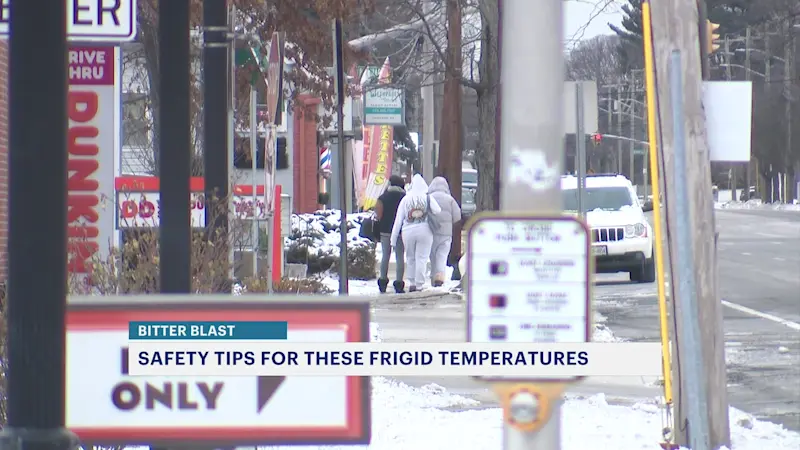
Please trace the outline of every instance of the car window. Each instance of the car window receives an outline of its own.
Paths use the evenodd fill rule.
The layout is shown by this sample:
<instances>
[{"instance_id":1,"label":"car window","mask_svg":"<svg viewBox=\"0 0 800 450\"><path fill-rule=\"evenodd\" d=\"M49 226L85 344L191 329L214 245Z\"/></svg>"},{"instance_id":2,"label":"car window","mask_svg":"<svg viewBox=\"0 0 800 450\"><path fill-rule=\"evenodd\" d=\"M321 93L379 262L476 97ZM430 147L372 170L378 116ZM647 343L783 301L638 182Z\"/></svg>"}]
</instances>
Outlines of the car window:
<instances>
[{"instance_id":1,"label":"car window","mask_svg":"<svg viewBox=\"0 0 800 450\"><path fill-rule=\"evenodd\" d=\"M585 197L584 211L591 211L596 209L609 210L619 210L626 206L632 206L636 205L629 189L625 187L596 187L585 189ZM563 209L570 211L578 211L578 198L577 189L566 189L562 191Z\"/></svg>"}]
</instances>

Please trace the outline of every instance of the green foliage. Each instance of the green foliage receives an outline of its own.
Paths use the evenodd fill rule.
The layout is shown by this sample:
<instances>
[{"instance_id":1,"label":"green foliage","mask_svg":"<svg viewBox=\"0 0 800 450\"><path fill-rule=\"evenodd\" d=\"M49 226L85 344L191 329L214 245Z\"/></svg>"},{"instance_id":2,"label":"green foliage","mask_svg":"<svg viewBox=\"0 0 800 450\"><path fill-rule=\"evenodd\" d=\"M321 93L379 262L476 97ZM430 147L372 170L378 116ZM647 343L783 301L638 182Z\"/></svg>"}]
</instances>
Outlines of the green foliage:
<instances>
[{"instance_id":1,"label":"green foliage","mask_svg":"<svg viewBox=\"0 0 800 450\"><path fill-rule=\"evenodd\" d=\"M311 278L297 279L284 277L280 280L273 283L273 292L277 293L294 294L329 294L334 292L328 287L318 278ZM264 293L268 292L268 284L265 278L248 278L243 281L247 293Z\"/></svg>"},{"instance_id":2,"label":"green foliage","mask_svg":"<svg viewBox=\"0 0 800 450\"><path fill-rule=\"evenodd\" d=\"M620 39L618 50L622 67L624 73L634 69L638 69L643 67L643 47L642 38L643 34L642 25L642 0L628 0L628 4L622 6L623 17L620 28L610 23L609 26Z\"/></svg>"},{"instance_id":3,"label":"green foliage","mask_svg":"<svg viewBox=\"0 0 800 450\"><path fill-rule=\"evenodd\" d=\"M353 247L349 247L347 251L348 269L348 278L354 280L371 280L376 278L376 245L372 242L371 244L359 245ZM338 271L341 259L337 259L332 270Z\"/></svg>"},{"instance_id":4,"label":"green foliage","mask_svg":"<svg viewBox=\"0 0 800 450\"><path fill-rule=\"evenodd\" d=\"M291 264L303 264L307 266L307 274L311 275L324 273L331 269L337 258L333 251L320 248L319 244L324 240L324 233L309 227L305 229L293 229L288 239L290 244L285 248L285 262Z\"/></svg>"}]
</instances>

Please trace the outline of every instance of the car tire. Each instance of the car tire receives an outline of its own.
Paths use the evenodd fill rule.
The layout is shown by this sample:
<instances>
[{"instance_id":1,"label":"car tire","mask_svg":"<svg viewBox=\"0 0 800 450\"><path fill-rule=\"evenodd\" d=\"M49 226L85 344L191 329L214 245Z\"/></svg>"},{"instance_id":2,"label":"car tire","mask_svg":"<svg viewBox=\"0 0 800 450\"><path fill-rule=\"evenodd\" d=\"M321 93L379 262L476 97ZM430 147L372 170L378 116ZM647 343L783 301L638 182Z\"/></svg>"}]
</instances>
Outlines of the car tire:
<instances>
[{"instance_id":1,"label":"car tire","mask_svg":"<svg viewBox=\"0 0 800 450\"><path fill-rule=\"evenodd\" d=\"M655 282L656 277L655 268L655 262L653 258L645 260L638 272L635 281L632 275L631 280L641 283L650 283Z\"/></svg>"}]
</instances>

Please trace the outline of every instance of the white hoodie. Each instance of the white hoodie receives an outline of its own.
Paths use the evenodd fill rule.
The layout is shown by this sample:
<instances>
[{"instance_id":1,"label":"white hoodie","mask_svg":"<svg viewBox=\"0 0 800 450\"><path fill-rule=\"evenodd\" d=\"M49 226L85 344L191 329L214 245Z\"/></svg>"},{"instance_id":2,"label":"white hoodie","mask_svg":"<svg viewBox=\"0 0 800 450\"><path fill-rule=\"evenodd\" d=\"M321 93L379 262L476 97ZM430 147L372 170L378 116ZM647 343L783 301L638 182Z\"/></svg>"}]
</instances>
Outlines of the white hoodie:
<instances>
[{"instance_id":1,"label":"white hoodie","mask_svg":"<svg viewBox=\"0 0 800 450\"><path fill-rule=\"evenodd\" d=\"M409 230L421 227L429 227L427 220L427 215L428 199L430 199L430 210L435 214L441 213L441 208L434 198L428 196L428 186L421 175L417 174L412 177L411 185L406 195L399 204L391 236L391 245L396 246L397 240L402 230Z\"/></svg>"}]
</instances>

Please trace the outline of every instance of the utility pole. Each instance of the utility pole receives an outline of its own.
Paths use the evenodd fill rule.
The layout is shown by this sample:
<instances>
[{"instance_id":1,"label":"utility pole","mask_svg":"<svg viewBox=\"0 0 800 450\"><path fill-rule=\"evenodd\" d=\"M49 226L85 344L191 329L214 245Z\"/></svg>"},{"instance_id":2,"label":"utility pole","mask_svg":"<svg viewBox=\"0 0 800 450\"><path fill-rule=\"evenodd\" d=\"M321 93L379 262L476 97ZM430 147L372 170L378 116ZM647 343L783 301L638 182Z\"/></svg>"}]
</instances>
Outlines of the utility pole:
<instances>
[{"instance_id":1,"label":"utility pole","mask_svg":"<svg viewBox=\"0 0 800 450\"><path fill-rule=\"evenodd\" d=\"M745 59L744 63L745 69L745 80L750 82L751 78L751 30L748 25L745 32ZM745 197L748 201L750 198L750 191L752 184L753 160L752 151L748 162L746 176Z\"/></svg>"},{"instance_id":2,"label":"utility pole","mask_svg":"<svg viewBox=\"0 0 800 450\"><path fill-rule=\"evenodd\" d=\"M630 135L628 160L629 168L629 178L634 185L636 184L635 177L634 162L635 140L636 96L636 92L637 88L636 83L636 72L635 70L631 72L631 84L629 88L629 105Z\"/></svg>"},{"instance_id":3,"label":"utility pole","mask_svg":"<svg viewBox=\"0 0 800 450\"><path fill-rule=\"evenodd\" d=\"M502 6L502 55L501 78L504 92L515 95L504 95L501 110L503 119L499 131L501 143L497 150L502 154L500 210L507 213L561 215L560 176L564 162L563 125L564 109L564 56L562 47L563 25L563 1L505 1ZM552 412L537 431L528 431L513 427L508 421L504 421L503 448L507 450L561 450L561 402L560 397L550 399ZM544 177L542 185L533 185L523 181L513 182L510 177L514 156L524 159L542 160L537 167ZM532 402L524 406L538 413L538 405ZM539 387L557 390L558 384L543 384ZM536 42L536 46L531 49L530 42ZM529 95L518 95L525 91Z\"/></svg>"},{"instance_id":4,"label":"utility pole","mask_svg":"<svg viewBox=\"0 0 800 450\"><path fill-rule=\"evenodd\" d=\"M790 42L784 46L785 51L784 58L784 96L786 101L785 105L786 141L785 153L786 169L789 168L791 161L790 155L792 154L792 103L793 99L792 90L792 84L794 76L795 37L791 26L788 30L790 36ZM789 191L788 182L784 182L780 185L783 188L779 194L781 200L787 203Z\"/></svg>"},{"instance_id":5,"label":"utility pole","mask_svg":"<svg viewBox=\"0 0 800 450\"><path fill-rule=\"evenodd\" d=\"M764 74L765 82L764 89L766 94L768 95L772 88L771 83L771 65L772 56L770 38L770 34L768 31L764 33L764 42L765 64ZM759 162L756 158L756 166L755 170L756 174L756 180L757 192L762 199L766 197L766 186L764 186L764 181L761 175Z\"/></svg>"},{"instance_id":6,"label":"utility pole","mask_svg":"<svg viewBox=\"0 0 800 450\"><path fill-rule=\"evenodd\" d=\"M617 114L617 135L621 137L623 133L622 116L623 112L622 91L622 85L621 83L616 86L617 92L617 106L616 110ZM617 174L623 174L622 157L622 141L618 139L617 142Z\"/></svg>"},{"instance_id":7,"label":"utility pole","mask_svg":"<svg viewBox=\"0 0 800 450\"><path fill-rule=\"evenodd\" d=\"M750 81L751 76L750 71L750 48L752 45L752 37L750 34L750 27L746 27L744 34L744 77L745 81ZM747 184L744 188L745 190L745 199L750 200L750 188L753 184L753 155L751 151L750 156L750 160L747 164L747 176L744 177Z\"/></svg>"},{"instance_id":8,"label":"utility pole","mask_svg":"<svg viewBox=\"0 0 800 450\"><path fill-rule=\"evenodd\" d=\"M421 95L423 102L423 113L422 136L423 147L422 158L422 173L425 180L430 183L434 176L434 172L435 168L433 159L434 155L435 121L435 94L433 85L435 80L433 58L434 49L431 43L431 37L425 34L423 42L423 67ZM428 16L432 6L430 1L426 0L423 5L423 15L428 21Z\"/></svg>"},{"instance_id":9,"label":"utility pole","mask_svg":"<svg viewBox=\"0 0 800 450\"><path fill-rule=\"evenodd\" d=\"M611 134L613 126L613 107L614 101L611 95L611 89L607 93L607 121L606 134ZM605 172L605 167L603 169Z\"/></svg>"},{"instance_id":10,"label":"utility pole","mask_svg":"<svg viewBox=\"0 0 800 450\"><path fill-rule=\"evenodd\" d=\"M730 39L728 35L725 35L724 40L724 45L723 49L724 55L724 59L726 62L725 67L726 81L732 81L731 53L730 46ZM735 163L731 163L730 168L730 175L729 182L733 201L738 200L737 191L737 172Z\"/></svg>"},{"instance_id":11,"label":"utility pole","mask_svg":"<svg viewBox=\"0 0 800 450\"><path fill-rule=\"evenodd\" d=\"M672 235L669 240L672 263L672 285L682 287L674 298L676 325L676 350L681 376L675 384L679 391L673 396L677 402L675 431L677 444L697 450L711 450L730 445L727 386L721 306L718 294L715 233L710 173L710 159L705 136L705 120L702 104L701 48L705 45L698 45L698 28L683 25L698 18L697 0L662 0L651 3L656 66L659 83L659 120L661 127L669 228L676 231L680 228L676 210L676 183L682 183L687 197L685 204L692 225L687 242ZM679 51L680 74L677 80L681 91L681 99L672 99L671 71L675 66L672 53ZM683 319L694 316L700 322L699 341L686 340L688 323ZM685 173L678 177L675 156L683 145ZM692 280L675 269L684 264L691 264L695 275ZM676 132L673 112L677 112L685 133ZM689 398L688 391L698 392L705 398ZM688 376L689 369L700 374L699 379ZM695 407L698 403L706 406L700 411ZM692 281L692 289L684 289Z\"/></svg>"},{"instance_id":12,"label":"utility pole","mask_svg":"<svg viewBox=\"0 0 800 450\"><path fill-rule=\"evenodd\" d=\"M205 220L207 239L227 256L229 243L228 228L228 217L229 167L227 150L228 130L228 74L229 42L227 35L229 31L227 0L203 0L203 20L204 44L203 51L203 130L205 197ZM230 286L215 280L215 286L220 293L230 293Z\"/></svg>"},{"instance_id":13,"label":"utility pole","mask_svg":"<svg viewBox=\"0 0 800 450\"><path fill-rule=\"evenodd\" d=\"M462 92L460 80L462 64L462 44L461 27L462 19L461 2L457 0L446 0L447 32L448 41L446 55L442 121L442 127L440 133L440 167L439 172L447 177L453 198L461 205L463 136L462 115ZM456 222L453 226L453 236L448 263L454 268L453 279L460 279L460 273L458 269L458 262L461 256L461 224Z\"/></svg>"},{"instance_id":14,"label":"utility pole","mask_svg":"<svg viewBox=\"0 0 800 450\"><path fill-rule=\"evenodd\" d=\"M77 437L65 428L65 332L67 268L68 113L66 11L65 1L43 0L36 2L15 2L9 23L8 112L9 147L8 280L6 315L8 325L6 367L7 424L0 433L0 450L71 450L80 446ZM45 197L52 199L47 208L31 207Z\"/></svg>"}]
</instances>

